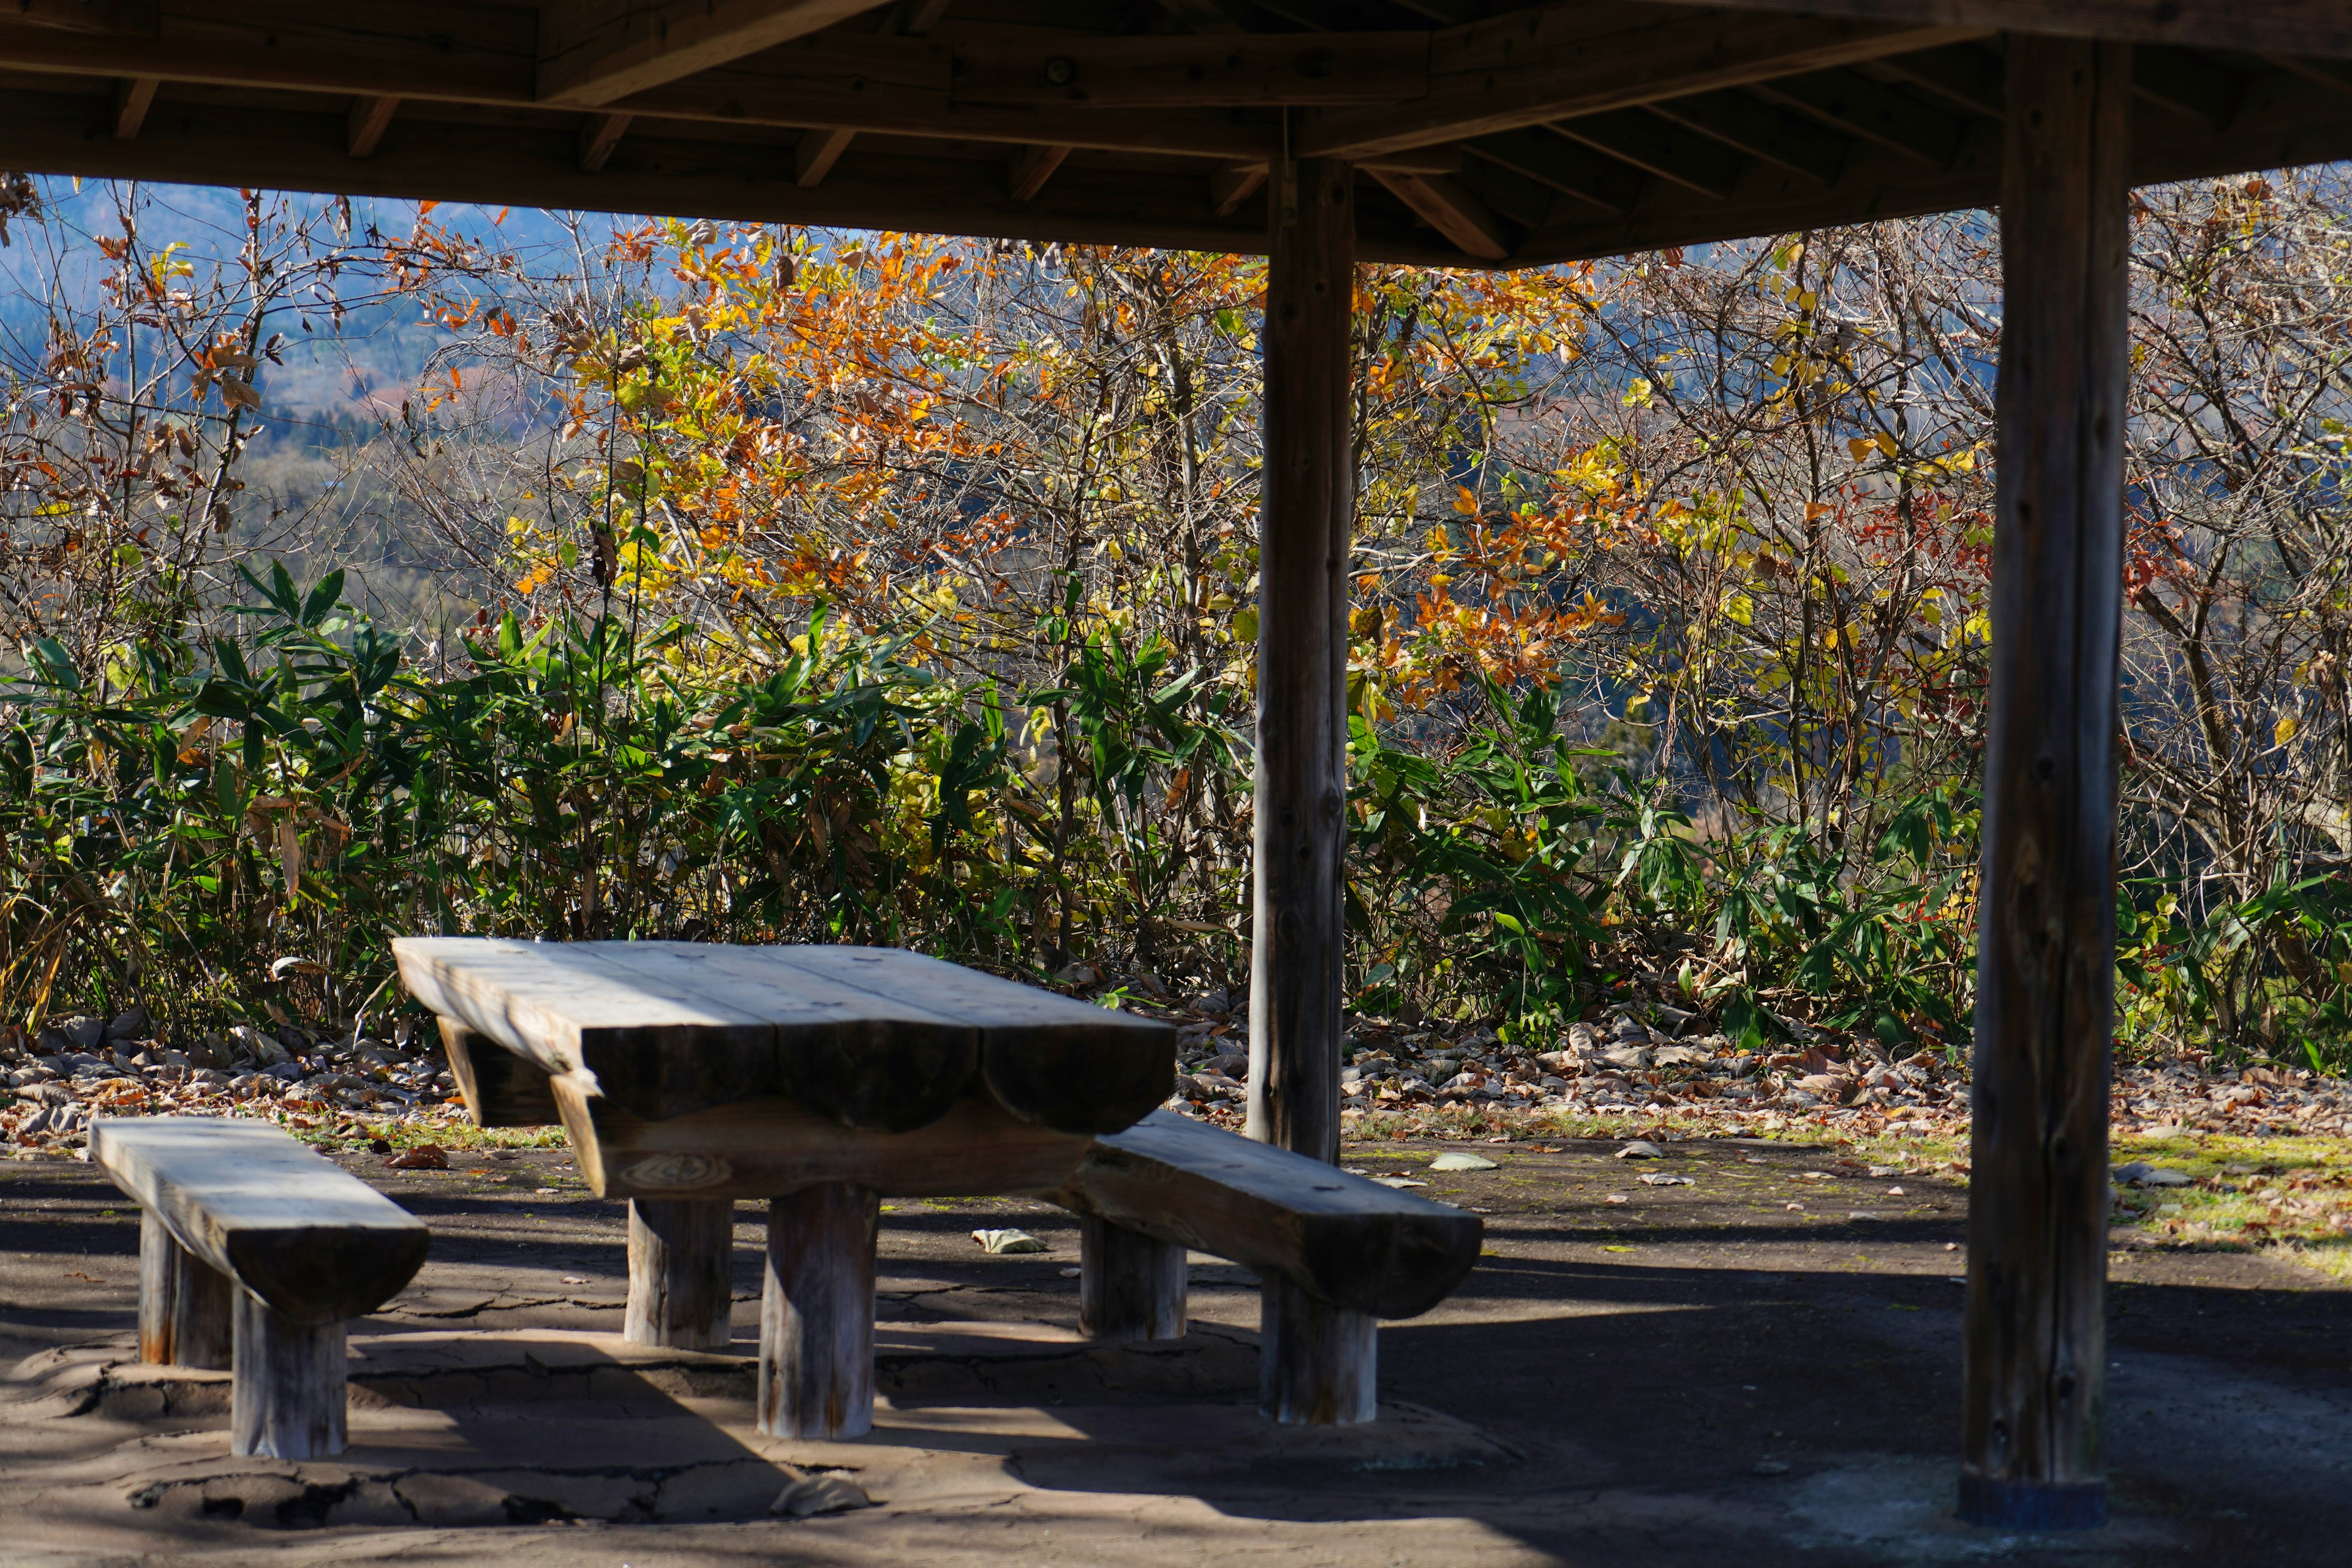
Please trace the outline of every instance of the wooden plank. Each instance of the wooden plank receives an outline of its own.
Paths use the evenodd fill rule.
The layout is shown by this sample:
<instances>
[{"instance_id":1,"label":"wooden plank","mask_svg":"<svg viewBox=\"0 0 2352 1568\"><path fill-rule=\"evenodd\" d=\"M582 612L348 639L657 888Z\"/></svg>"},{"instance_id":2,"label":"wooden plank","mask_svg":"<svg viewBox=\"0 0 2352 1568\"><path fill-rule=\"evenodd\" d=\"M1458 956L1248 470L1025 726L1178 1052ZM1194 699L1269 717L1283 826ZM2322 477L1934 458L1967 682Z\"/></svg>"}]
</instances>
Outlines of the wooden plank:
<instances>
[{"instance_id":1,"label":"wooden plank","mask_svg":"<svg viewBox=\"0 0 2352 1568\"><path fill-rule=\"evenodd\" d=\"M2134 91L2140 99L2187 118L2205 131L2224 131L2235 117L2242 94L2243 81L2240 75L2209 56L2184 50L2147 47L2134 49L2132 65Z\"/></svg>"},{"instance_id":2,"label":"wooden plank","mask_svg":"<svg viewBox=\"0 0 2352 1568\"><path fill-rule=\"evenodd\" d=\"M160 0L10 0L9 7L14 18L28 26L88 36L153 34L160 24Z\"/></svg>"},{"instance_id":3,"label":"wooden plank","mask_svg":"<svg viewBox=\"0 0 2352 1568\"><path fill-rule=\"evenodd\" d=\"M1014 34L957 38L952 100L958 103L1063 105L1102 109L1305 106L1381 102L1418 98L1428 90L1431 34L1353 32L1345 34L1099 37Z\"/></svg>"},{"instance_id":4,"label":"wooden plank","mask_svg":"<svg viewBox=\"0 0 2352 1568\"><path fill-rule=\"evenodd\" d=\"M2200 47L2352 58L2352 5L2344 0L1664 0L1707 11L1733 9L1832 15L1911 24L1937 24L1979 29Z\"/></svg>"},{"instance_id":5,"label":"wooden plank","mask_svg":"<svg viewBox=\"0 0 2352 1568\"><path fill-rule=\"evenodd\" d=\"M551 1085L583 1178L601 1197L762 1198L824 1183L852 1181L894 1196L952 1196L1053 1188L1066 1182L1086 1154L1089 1140L1017 1119L989 1100L966 1096L932 1124L906 1132L886 1133L850 1130L783 1097L762 1097L656 1121L640 1118L607 1099L586 1097L571 1079L558 1079Z\"/></svg>"},{"instance_id":6,"label":"wooden plank","mask_svg":"<svg viewBox=\"0 0 2352 1568\"><path fill-rule=\"evenodd\" d=\"M599 958L673 994L690 994L773 1025L773 1088L846 1127L895 1133L919 1128L946 1113L972 1079L980 1051L979 1028L936 1001L937 975L898 993L858 986L796 958L804 949L688 943L616 942L599 946ZM924 960L933 969L961 973L957 966ZM707 1087L715 1095L721 1086L715 1078Z\"/></svg>"},{"instance_id":7,"label":"wooden plank","mask_svg":"<svg viewBox=\"0 0 2352 1568\"><path fill-rule=\"evenodd\" d=\"M575 107L597 107L822 30L859 13L875 9L881 0L572 0L541 8L538 53L537 96L541 101Z\"/></svg>"},{"instance_id":8,"label":"wooden plank","mask_svg":"<svg viewBox=\"0 0 2352 1568\"><path fill-rule=\"evenodd\" d=\"M1465 254L1484 260L1499 261L1510 255L1515 237L1511 229L1481 198L1456 181L1445 176L1393 173L1368 165L1366 173Z\"/></svg>"},{"instance_id":9,"label":"wooden plank","mask_svg":"<svg viewBox=\"0 0 2352 1568\"><path fill-rule=\"evenodd\" d=\"M1090 1215L1081 1217L1080 1330L1089 1338L1118 1342L1152 1342L1181 1339L1187 1331L1188 1258L1184 1246L1163 1241Z\"/></svg>"},{"instance_id":10,"label":"wooden plank","mask_svg":"<svg viewBox=\"0 0 2352 1568\"><path fill-rule=\"evenodd\" d=\"M325 1323L368 1313L407 1284L425 1257L430 1239L424 1223L274 1126L258 1121L198 1117L101 1118L89 1127L89 1157L144 1208L158 1215L178 1243L296 1323Z\"/></svg>"},{"instance_id":11,"label":"wooden plank","mask_svg":"<svg viewBox=\"0 0 2352 1568\"><path fill-rule=\"evenodd\" d=\"M1377 1418L1377 1321L1371 1315L1337 1306L1305 1292L1278 1276L1263 1281L1261 1310L1261 1414L1283 1424L1344 1425L1370 1422Z\"/></svg>"},{"instance_id":12,"label":"wooden plank","mask_svg":"<svg viewBox=\"0 0 2352 1568\"><path fill-rule=\"evenodd\" d=\"M776 1198L771 1204L758 1371L757 1427L764 1436L834 1441L862 1436L872 1427L875 1250L878 1215L877 1194L869 1187L832 1183Z\"/></svg>"},{"instance_id":13,"label":"wooden plank","mask_svg":"<svg viewBox=\"0 0 2352 1568\"><path fill-rule=\"evenodd\" d=\"M1360 160L1377 153L1522 127L1891 56L1980 36L1982 30L1931 26L1893 26L1834 18L1740 15L1702 20L1641 10L1628 26L1596 26L1594 8L1570 5L1531 9L1444 31L1432 37L1430 91L1419 100L1371 108L1308 112L1297 127L1293 144L1304 154Z\"/></svg>"},{"instance_id":14,"label":"wooden plank","mask_svg":"<svg viewBox=\"0 0 2352 1568\"><path fill-rule=\"evenodd\" d=\"M1632 211L1641 198L1646 179L1640 171L1589 147L1576 144L1547 127L1500 132L1465 144L1472 154L1600 208L1621 214Z\"/></svg>"},{"instance_id":15,"label":"wooden plank","mask_svg":"<svg viewBox=\"0 0 2352 1568\"><path fill-rule=\"evenodd\" d=\"M1699 195L1720 199L1737 188L1745 163L1739 154L1716 139L1698 134L1668 119L1643 110L1626 110L1560 121L1549 129L1627 164Z\"/></svg>"},{"instance_id":16,"label":"wooden plank","mask_svg":"<svg viewBox=\"0 0 2352 1568\"><path fill-rule=\"evenodd\" d=\"M1017 149L1007 165L1006 191L1009 201L1024 204L1034 199L1074 149L1066 145L1042 145Z\"/></svg>"},{"instance_id":17,"label":"wooden plank","mask_svg":"<svg viewBox=\"0 0 2352 1568\"><path fill-rule=\"evenodd\" d=\"M1974 1058L1960 1509L1963 1519L2004 1529L2096 1525L2105 1518L2099 1442L2104 1410L2108 1107L2113 1007L2117 696L2128 353L2127 196L2131 51L2125 46L2011 37L2008 51L2008 145L2001 205L2004 303L1997 408L1997 516L1990 601L1992 631Z\"/></svg>"},{"instance_id":18,"label":"wooden plank","mask_svg":"<svg viewBox=\"0 0 2352 1568\"><path fill-rule=\"evenodd\" d=\"M1355 476L1351 390L1354 212L1350 172L1345 164L1318 158L1297 164L1295 207L1275 203L1265 325L1264 471L1261 534L1254 863L1255 871L1248 1123L1252 1136L1330 1163L1338 1148L1347 730L1345 665Z\"/></svg>"},{"instance_id":19,"label":"wooden plank","mask_svg":"<svg viewBox=\"0 0 2352 1568\"><path fill-rule=\"evenodd\" d=\"M113 120L113 134L116 140L128 141L137 138L160 85L161 79L153 77L125 78L118 84Z\"/></svg>"},{"instance_id":20,"label":"wooden plank","mask_svg":"<svg viewBox=\"0 0 2352 1568\"><path fill-rule=\"evenodd\" d=\"M347 1443L347 1358L345 1327L340 1320L322 1323L296 1321L278 1312L247 1289L235 1291L235 1349L231 1394L231 1451L234 1456L297 1460L318 1458L342 1452Z\"/></svg>"},{"instance_id":21,"label":"wooden plank","mask_svg":"<svg viewBox=\"0 0 2352 1568\"><path fill-rule=\"evenodd\" d=\"M1067 1183L1044 1194L1065 1207L1291 1280L1308 1295L1381 1318L1407 1318L1427 1311L1453 1291L1476 1262L1484 1229L1480 1216L1341 1172L1331 1165L1160 1110L1126 1132L1099 1138Z\"/></svg>"},{"instance_id":22,"label":"wooden plank","mask_svg":"<svg viewBox=\"0 0 2352 1568\"><path fill-rule=\"evenodd\" d=\"M1891 88L1854 71L1832 71L1785 79L1758 85L1753 90L1843 131L1936 168L1947 167L1958 157L1967 123L1914 92Z\"/></svg>"},{"instance_id":23,"label":"wooden plank","mask_svg":"<svg viewBox=\"0 0 2352 1568\"><path fill-rule=\"evenodd\" d=\"M793 157L794 183L805 189L822 184L855 138L856 132L845 130L825 129L804 132L795 146Z\"/></svg>"},{"instance_id":24,"label":"wooden plank","mask_svg":"<svg viewBox=\"0 0 2352 1568\"><path fill-rule=\"evenodd\" d=\"M1721 92L1668 100L1651 106L1651 112L1715 139L1743 153L1825 184L1836 180L1844 168L1848 149L1845 139L1811 121L1760 100L1745 92Z\"/></svg>"},{"instance_id":25,"label":"wooden plank","mask_svg":"<svg viewBox=\"0 0 2352 1568\"><path fill-rule=\"evenodd\" d=\"M142 1208L141 1219L139 1325L140 1358L142 1363L217 1370L230 1366L233 1345L233 1281L182 1247L155 1210Z\"/></svg>"},{"instance_id":26,"label":"wooden plank","mask_svg":"<svg viewBox=\"0 0 2352 1568\"><path fill-rule=\"evenodd\" d=\"M847 946L803 946L774 950L798 970L887 998L920 997L925 1005L979 1029L980 1083L992 1098L1014 1116L1063 1132L1087 1133L1123 1130L1159 1105L1173 1089L1175 1029L1167 1025L901 950Z\"/></svg>"},{"instance_id":27,"label":"wooden plank","mask_svg":"<svg viewBox=\"0 0 2352 1568\"><path fill-rule=\"evenodd\" d=\"M710 1351L724 1350L731 1341L733 1206L732 1200L634 1199L628 1205L627 1238L629 1290L625 1318L625 1338L629 1343Z\"/></svg>"},{"instance_id":28,"label":"wooden plank","mask_svg":"<svg viewBox=\"0 0 2352 1568\"><path fill-rule=\"evenodd\" d=\"M396 97L377 95L355 100L349 113L347 137L349 156L364 159L374 154L401 102Z\"/></svg>"},{"instance_id":29,"label":"wooden plank","mask_svg":"<svg viewBox=\"0 0 2352 1568\"><path fill-rule=\"evenodd\" d=\"M578 166L583 173L594 173L604 168L635 117L625 112L592 114L584 119L580 129Z\"/></svg>"}]
</instances>

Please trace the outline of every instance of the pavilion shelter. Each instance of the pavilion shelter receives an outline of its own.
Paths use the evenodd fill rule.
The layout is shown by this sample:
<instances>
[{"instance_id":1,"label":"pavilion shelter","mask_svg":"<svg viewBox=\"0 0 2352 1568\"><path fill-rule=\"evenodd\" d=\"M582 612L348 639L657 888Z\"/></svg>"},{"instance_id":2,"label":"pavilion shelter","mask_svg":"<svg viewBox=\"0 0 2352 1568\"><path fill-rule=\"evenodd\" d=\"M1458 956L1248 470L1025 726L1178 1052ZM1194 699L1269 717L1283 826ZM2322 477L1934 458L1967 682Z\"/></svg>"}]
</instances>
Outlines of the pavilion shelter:
<instances>
[{"instance_id":1,"label":"pavilion shelter","mask_svg":"<svg viewBox=\"0 0 2352 1568\"><path fill-rule=\"evenodd\" d=\"M1348 409L1351 271L1357 260L1511 268L1932 211L1998 206L2005 257L1961 1489L1964 1516L2012 1528L2093 1523L2105 1512L2100 1467L2125 398L2127 191L2134 184L2352 156L2352 0L13 0L0 10L0 167L34 172L1269 255L1250 1127L1256 1136L1329 1160L1339 1142L1347 592L1354 476ZM1330 1390L1370 1385L1371 1321L1271 1284L1264 1327L1290 1418L1335 1419L1367 1408Z\"/></svg>"}]
</instances>

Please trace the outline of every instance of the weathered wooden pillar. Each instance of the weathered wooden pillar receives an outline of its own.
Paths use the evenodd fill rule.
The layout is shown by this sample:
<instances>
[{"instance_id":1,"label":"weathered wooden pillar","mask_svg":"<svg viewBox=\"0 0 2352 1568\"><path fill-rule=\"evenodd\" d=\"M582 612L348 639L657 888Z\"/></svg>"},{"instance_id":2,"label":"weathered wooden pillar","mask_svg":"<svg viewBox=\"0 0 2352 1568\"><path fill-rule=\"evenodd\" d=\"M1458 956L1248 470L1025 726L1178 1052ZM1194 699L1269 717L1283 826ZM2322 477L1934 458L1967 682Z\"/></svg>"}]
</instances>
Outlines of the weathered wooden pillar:
<instances>
[{"instance_id":1,"label":"weathered wooden pillar","mask_svg":"<svg viewBox=\"0 0 2352 1568\"><path fill-rule=\"evenodd\" d=\"M232 1455L300 1460L341 1453L346 1446L348 1367L345 1326L341 1321L323 1324L301 1323L280 1313L247 1289L234 1291L235 1351L231 1389Z\"/></svg>"},{"instance_id":2,"label":"weathered wooden pillar","mask_svg":"<svg viewBox=\"0 0 2352 1568\"><path fill-rule=\"evenodd\" d=\"M2103 1521L2104 1290L2108 1218L2107 1126L2113 1002L2117 689L2127 346L2126 272L2130 55L2126 46L2014 36L2008 40L2007 145L2001 211L2005 293L1998 393L1998 462L1974 1081L1961 1517L2006 1529L2083 1528Z\"/></svg>"},{"instance_id":3,"label":"weathered wooden pillar","mask_svg":"<svg viewBox=\"0 0 2352 1568\"><path fill-rule=\"evenodd\" d=\"M698 1350L723 1350L731 1339L732 1200L635 1199L628 1208L629 1289L624 1336L631 1343Z\"/></svg>"},{"instance_id":4,"label":"weathered wooden pillar","mask_svg":"<svg viewBox=\"0 0 2352 1568\"><path fill-rule=\"evenodd\" d=\"M1186 1334L1189 1268L1185 1248L1090 1215L1081 1217L1080 1331L1091 1338L1116 1341L1161 1341L1181 1339Z\"/></svg>"},{"instance_id":5,"label":"weathered wooden pillar","mask_svg":"<svg viewBox=\"0 0 2352 1568\"><path fill-rule=\"evenodd\" d=\"M1356 484L1350 400L1354 231L1351 168L1335 160L1302 160L1277 173L1269 199L1273 226L1265 321L1265 456L1260 518L1260 582L1255 837L1255 902L1248 1130L1250 1136L1330 1163L1338 1157L1346 794L1348 574ZM1298 1293L1268 1286L1262 1303L1263 1409L1275 1420L1354 1421L1371 1417L1369 1398L1325 1398L1300 1384L1328 1378L1368 1392L1373 1384L1373 1332L1358 1313L1303 1310Z\"/></svg>"},{"instance_id":6,"label":"weathered wooden pillar","mask_svg":"<svg viewBox=\"0 0 2352 1568\"><path fill-rule=\"evenodd\" d=\"M140 1259L140 1347L142 1362L211 1370L228 1369L233 1351L235 1282L183 1247L152 1209L142 1213Z\"/></svg>"},{"instance_id":7,"label":"weathered wooden pillar","mask_svg":"<svg viewBox=\"0 0 2352 1568\"><path fill-rule=\"evenodd\" d=\"M862 1184L822 1184L771 1201L758 1368L757 1429L768 1436L827 1439L860 1436L872 1429L875 1260L878 1214L878 1194Z\"/></svg>"}]
</instances>

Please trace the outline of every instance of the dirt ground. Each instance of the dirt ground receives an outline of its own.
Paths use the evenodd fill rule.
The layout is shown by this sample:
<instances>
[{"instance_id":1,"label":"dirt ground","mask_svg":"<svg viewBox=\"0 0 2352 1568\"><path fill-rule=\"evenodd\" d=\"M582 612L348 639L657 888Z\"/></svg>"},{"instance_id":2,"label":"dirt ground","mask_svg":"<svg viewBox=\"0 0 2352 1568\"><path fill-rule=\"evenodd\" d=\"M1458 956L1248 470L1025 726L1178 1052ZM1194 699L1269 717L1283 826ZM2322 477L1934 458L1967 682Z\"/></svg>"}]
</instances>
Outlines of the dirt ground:
<instances>
[{"instance_id":1,"label":"dirt ground","mask_svg":"<svg viewBox=\"0 0 2352 1568\"><path fill-rule=\"evenodd\" d=\"M408 1292L352 1330L352 1450L305 1466L227 1458L225 1375L134 1365L137 1213L91 1166L53 1159L0 1164L0 1564L479 1563L686 1568L752 1564L1392 1564L1415 1568L1800 1563L2322 1564L2352 1561L2352 1413L2346 1288L2262 1255L2119 1247L2113 1258L2109 1438L2114 1522L2094 1533L2016 1539L1954 1521L1963 1193L1929 1176L1874 1177L1792 1145L1691 1140L1655 1162L1618 1162L1612 1143L1463 1145L1501 1162L1495 1172L1430 1173L1427 1141L1349 1150L1351 1167L1428 1180L1429 1194L1487 1214L1488 1254L1453 1301L1381 1333L1383 1420L1340 1432L1273 1428L1255 1415L1256 1289L1245 1271L1195 1258L1192 1335L1174 1346L1093 1346L1076 1338L1076 1225L1060 1211L1024 1202L892 1202L883 1216L877 1431L855 1444L779 1443L751 1429L748 1363L756 1337L760 1210L739 1205L735 1356L631 1351L617 1341L625 1279L621 1205L590 1197L560 1150L464 1153L449 1173L390 1171L371 1155L337 1156L432 1225L435 1254ZM768 1514L781 1487L809 1473L855 1480L875 1506L803 1521ZM987 1256L969 1232L1014 1224L1051 1244L1045 1254Z\"/></svg>"}]
</instances>

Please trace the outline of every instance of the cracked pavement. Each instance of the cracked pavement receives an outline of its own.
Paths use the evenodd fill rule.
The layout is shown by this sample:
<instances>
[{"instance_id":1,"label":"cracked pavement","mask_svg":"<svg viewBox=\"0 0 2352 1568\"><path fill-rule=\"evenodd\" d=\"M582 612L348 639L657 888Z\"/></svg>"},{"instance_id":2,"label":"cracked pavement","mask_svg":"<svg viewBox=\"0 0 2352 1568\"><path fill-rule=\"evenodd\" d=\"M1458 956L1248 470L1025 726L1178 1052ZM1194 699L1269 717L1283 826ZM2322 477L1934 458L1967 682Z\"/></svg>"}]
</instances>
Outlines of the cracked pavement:
<instances>
[{"instance_id":1,"label":"cracked pavement","mask_svg":"<svg viewBox=\"0 0 2352 1568\"><path fill-rule=\"evenodd\" d=\"M2102 1531L2031 1541L1969 1530L1950 1520L1958 1389L1958 1253L1966 1194L1930 1175L1873 1180L1797 1146L1692 1140L1634 1169L1604 1143L1473 1145L1497 1171L1431 1173L1429 1142L1351 1146L1347 1164L1428 1182L1431 1194L1487 1214L1489 1252L1453 1301L1381 1333L1382 1421L1338 1432L1271 1427L1255 1415L1256 1285L1245 1270L1195 1258L1192 1335L1170 1346L1096 1346L1076 1335L1076 1221L1021 1199L886 1203L879 1262L877 1433L852 1444L785 1443L756 1435L750 1408L762 1212L739 1205L734 1354L639 1351L617 1342L626 1275L621 1205L590 1197L562 1150L457 1153L449 1172L394 1172L366 1154L337 1158L429 1222L435 1252L411 1289L352 1331L352 1450L300 1465L227 1457L226 1375L134 1363L137 1210L88 1165L45 1159L0 1165L0 1564L483 1563L686 1568L741 1564L1382 1564L1506 1568L1539 1564L1872 1564L2033 1561L2126 1565L2326 1563L2352 1523L2352 1385L2341 1350L2347 1294L2323 1278L2252 1254L2116 1251L2111 1296L2110 1452L2116 1521ZM854 1482L873 1506L801 1520L768 1513L781 1489L811 1476ZM968 1233L1016 1225L1049 1243L1045 1254L987 1256ZM1640 1173L1689 1175L1691 1185L1643 1185Z\"/></svg>"}]
</instances>

